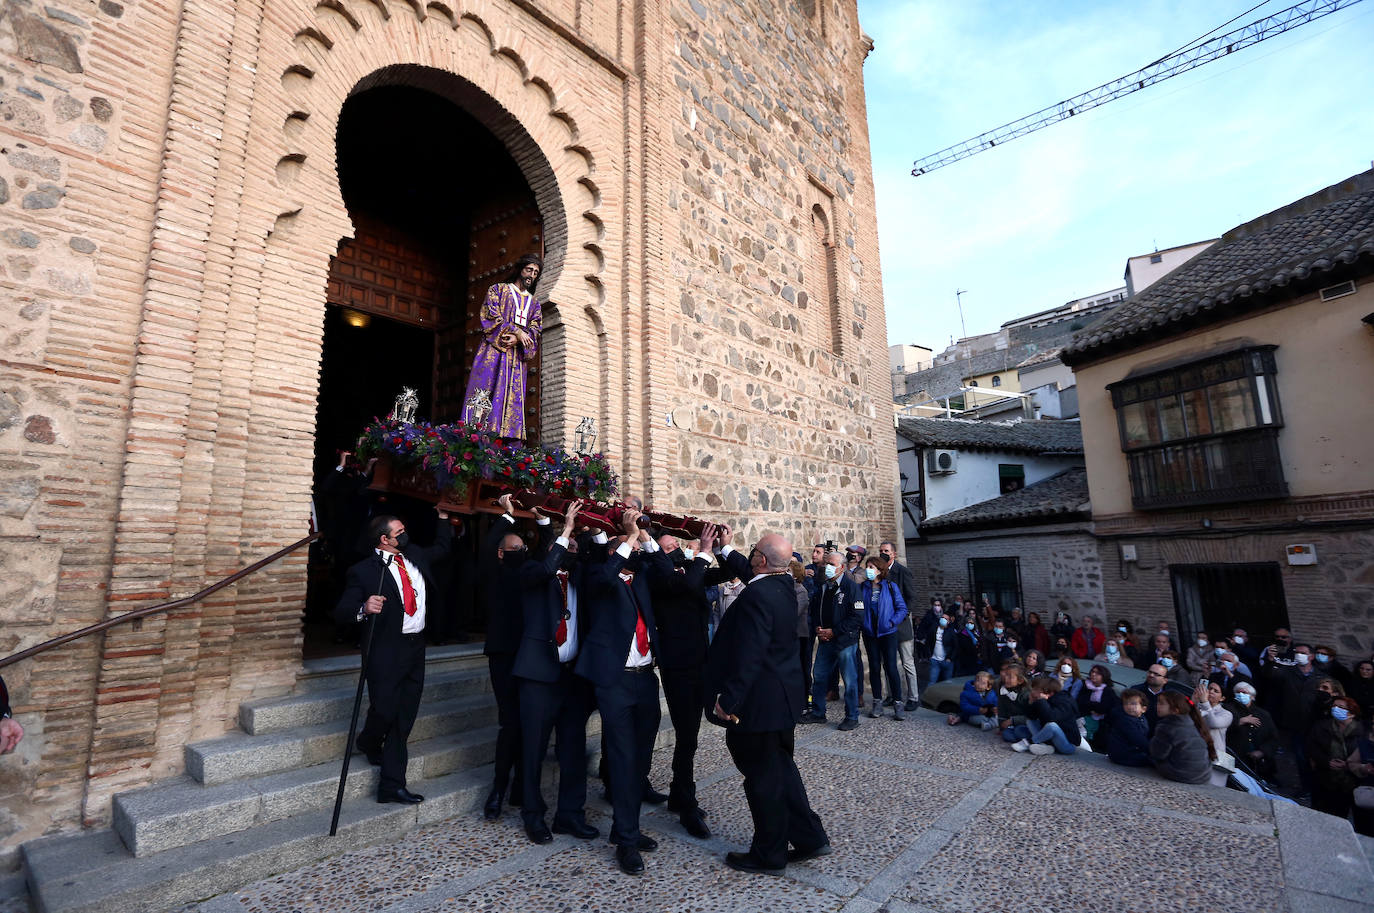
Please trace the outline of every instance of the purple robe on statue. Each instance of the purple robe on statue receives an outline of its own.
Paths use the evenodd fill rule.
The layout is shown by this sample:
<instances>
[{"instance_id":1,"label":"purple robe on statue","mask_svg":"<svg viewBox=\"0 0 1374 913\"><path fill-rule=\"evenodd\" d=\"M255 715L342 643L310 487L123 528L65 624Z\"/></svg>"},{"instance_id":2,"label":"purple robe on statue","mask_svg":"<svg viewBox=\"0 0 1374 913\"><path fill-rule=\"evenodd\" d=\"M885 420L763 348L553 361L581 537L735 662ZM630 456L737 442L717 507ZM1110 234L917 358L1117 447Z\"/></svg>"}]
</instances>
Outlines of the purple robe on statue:
<instances>
[{"instance_id":1,"label":"purple robe on statue","mask_svg":"<svg viewBox=\"0 0 1374 913\"><path fill-rule=\"evenodd\" d=\"M525 435L525 401L527 366L537 355L542 323L541 307L534 296L509 283L499 283L489 288L481 313L483 340L476 353L464 398L463 422L484 428L496 437L524 439ZM531 338L531 346L525 347L517 340L507 349L498 341L503 334L513 334L518 327Z\"/></svg>"}]
</instances>

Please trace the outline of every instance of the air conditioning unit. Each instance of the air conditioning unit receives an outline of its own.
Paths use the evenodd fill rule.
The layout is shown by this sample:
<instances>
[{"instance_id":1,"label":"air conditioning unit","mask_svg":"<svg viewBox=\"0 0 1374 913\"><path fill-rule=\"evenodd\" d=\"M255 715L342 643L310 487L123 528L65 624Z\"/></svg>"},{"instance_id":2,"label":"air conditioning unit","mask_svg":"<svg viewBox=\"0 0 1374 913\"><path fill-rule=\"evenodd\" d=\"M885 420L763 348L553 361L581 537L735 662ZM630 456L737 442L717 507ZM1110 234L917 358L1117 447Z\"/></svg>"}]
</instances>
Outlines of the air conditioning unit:
<instances>
[{"instance_id":1,"label":"air conditioning unit","mask_svg":"<svg viewBox=\"0 0 1374 913\"><path fill-rule=\"evenodd\" d=\"M927 470L930 474L936 475L951 474L957 472L957 451L951 450L930 450L926 452Z\"/></svg>"}]
</instances>

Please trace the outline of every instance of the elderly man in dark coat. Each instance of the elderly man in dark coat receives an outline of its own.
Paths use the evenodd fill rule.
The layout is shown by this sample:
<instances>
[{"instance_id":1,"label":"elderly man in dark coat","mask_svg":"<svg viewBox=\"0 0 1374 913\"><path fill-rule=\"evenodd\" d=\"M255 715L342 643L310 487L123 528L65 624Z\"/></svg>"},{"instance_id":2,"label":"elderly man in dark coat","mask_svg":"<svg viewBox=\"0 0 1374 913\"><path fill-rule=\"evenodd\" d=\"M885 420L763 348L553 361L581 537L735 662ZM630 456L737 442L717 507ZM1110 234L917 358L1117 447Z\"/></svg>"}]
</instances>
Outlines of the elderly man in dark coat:
<instances>
[{"instance_id":1,"label":"elderly man in dark coat","mask_svg":"<svg viewBox=\"0 0 1374 913\"><path fill-rule=\"evenodd\" d=\"M781 874L787 863L830 853L830 841L818 816L813 812L793 757L795 725L805 704L796 634L797 601L788 568L793 545L779 534L765 535L749 554L751 579L724 617L710 648L705 673L705 700L711 721L727 728L726 745L744 780L743 786L756 830L749 852L727 852L726 864L743 872ZM703 538L703 550L711 547Z\"/></svg>"}]
</instances>

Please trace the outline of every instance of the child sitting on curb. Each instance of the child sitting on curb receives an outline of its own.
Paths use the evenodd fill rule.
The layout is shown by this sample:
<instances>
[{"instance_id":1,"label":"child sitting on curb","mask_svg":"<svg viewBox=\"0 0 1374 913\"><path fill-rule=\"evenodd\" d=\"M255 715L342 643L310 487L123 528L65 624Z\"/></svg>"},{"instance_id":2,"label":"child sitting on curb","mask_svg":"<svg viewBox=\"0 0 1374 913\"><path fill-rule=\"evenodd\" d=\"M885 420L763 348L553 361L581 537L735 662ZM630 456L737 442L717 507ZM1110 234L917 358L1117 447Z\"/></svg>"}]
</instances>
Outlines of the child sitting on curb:
<instances>
[{"instance_id":1,"label":"child sitting on curb","mask_svg":"<svg viewBox=\"0 0 1374 913\"><path fill-rule=\"evenodd\" d=\"M1104 743L1110 762L1124 766L1149 767L1153 764L1149 754L1149 729L1146 717L1146 697L1141 691L1133 688L1123 692L1120 705L1109 712L1104 722L1105 728Z\"/></svg>"},{"instance_id":2,"label":"child sitting on curb","mask_svg":"<svg viewBox=\"0 0 1374 913\"><path fill-rule=\"evenodd\" d=\"M1081 740L1077 723L1077 703L1063 689L1063 685L1058 678L1042 677L1034 680L1030 687L1030 703L1027 709L1027 726L1030 732L1030 739L1013 743L1012 748L1017 751L1029 751L1034 754L1073 754L1080 746Z\"/></svg>"},{"instance_id":3,"label":"child sitting on curb","mask_svg":"<svg viewBox=\"0 0 1374 913\"><path fill-rule=\"evenodd\" d=\"M964 687L960 696L960 712L949 714L947 721L951 726L964 722L981 727L984 731L993 729L997 724L996 719L998 696L993 689L993 680L991 674L985 671L979 671Z\"/></svg>"},{"instance_id":4,"label":"child sitting on curb","mask_svg":"<svg viewBox=\"0 0 1374 913\"><path fill-rule=\"evenodd\" d=\"M1029 702L1029 687L1020 665L1009 663L1001 667L997 714L1002 740L1011 743L1027 740L1030 734L1026 724L1026 708Z\"/></svg>"}]
</instances>

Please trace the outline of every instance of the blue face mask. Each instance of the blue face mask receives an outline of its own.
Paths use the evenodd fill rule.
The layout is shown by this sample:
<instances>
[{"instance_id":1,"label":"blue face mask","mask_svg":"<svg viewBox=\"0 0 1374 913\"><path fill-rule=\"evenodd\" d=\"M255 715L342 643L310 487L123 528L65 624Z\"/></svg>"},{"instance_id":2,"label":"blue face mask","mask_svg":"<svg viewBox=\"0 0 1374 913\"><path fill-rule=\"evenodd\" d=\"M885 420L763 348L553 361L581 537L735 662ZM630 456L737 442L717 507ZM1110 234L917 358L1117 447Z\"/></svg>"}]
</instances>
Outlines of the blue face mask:
<instances>
[{"instance_id":1,"label":"blue face mask","mask_svg":"<svg viewBox=\"0 0 1374 913\"><path fill-rule=\"evenodd\" d=\"M975 627L975 623L971 622L967 622L965 626L967 630L972 631Z\"/></svg>"},{"instance_id":2,"label":"blue face mask","mask_svg":"<svg viewBox=\"0 0 1374 913\"><path fill-rule=\"evenodd\" d=\"M1167 670L1173 667L1174 663L1172 659L1166 657L1166 658L1161 659L1160 664L1164 666Z\"/></svg>"},{"instance_id":3,"label":"blue face mask","mask_svg":"<svg viewBox=\"0 0 1374 913\"><path fill-rule=\"evenodd\" d=\"M1236 701L1243 706L1247 706L1252 702L1252 697L1249 693L1243 692L1236 692L1235 697Z\"/></svg>"},{"instance_id":4,"label":"blue face mask","mask_svg":"<svg viewBox=\"0 0 1374 913\"><path fill-rule=\"evenodd\" d=\"M826 579L834 579L836 575L837 571L836 567L831 564L827 564L824 573Z\"/></svg>"},{"instance_id":5,"label":"blue face mask","mask_svg":"<svg viewBox=\"0 0 1374 913\"><path fill-rule=\"evenodd\" d=\"M1315 658L1318 663L1324 664L1330 662L1330 656L1325 654L1318 653Z\"/></svg>"},{"instance_id":6,"label":"blue face mask","mask_svg":"<svg viewBox=\"0 0 1374 913\"><path fill-rule=\"evenodd\" d=\"M1335 706L1331 710L1332 718L1338 721L1343 721L1347 720L1349 716L1349 712L1345 707Z\"/></svg>"},{"instance_id":7,"label":"blue face mask","mask_svg":"<svg viewBox=\"0 0 1374 913\"><path fill-rule=\"evenodd\" d=\"M872 567L868 567L865 571L865 575L868 581L872 581L876 580L877 576L877 570Z\"/></svg>"},{"instance_id":8,"label":"blue face mask","mask_svg":"<svg viewBox=\"0 0 1374 913\"><path fill-rule=\"evenodd\" d=\"M994 629L996 634L1001 635L1004 631L1004 627L998 626Z\"/></svg>"},{"instance_id":9,"label":"blue face mask","mask_svg":"<svg viewBox=\"0 0 1374 913\"><path fill-rule=\"evenodd\" d=\"M941 617L938 622L939 626L943 628L947 626L949 622L947 618Z\"/></svg>"}]
</instances>

